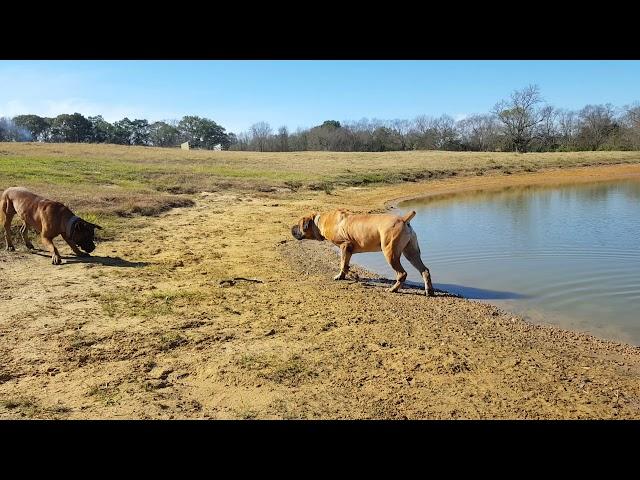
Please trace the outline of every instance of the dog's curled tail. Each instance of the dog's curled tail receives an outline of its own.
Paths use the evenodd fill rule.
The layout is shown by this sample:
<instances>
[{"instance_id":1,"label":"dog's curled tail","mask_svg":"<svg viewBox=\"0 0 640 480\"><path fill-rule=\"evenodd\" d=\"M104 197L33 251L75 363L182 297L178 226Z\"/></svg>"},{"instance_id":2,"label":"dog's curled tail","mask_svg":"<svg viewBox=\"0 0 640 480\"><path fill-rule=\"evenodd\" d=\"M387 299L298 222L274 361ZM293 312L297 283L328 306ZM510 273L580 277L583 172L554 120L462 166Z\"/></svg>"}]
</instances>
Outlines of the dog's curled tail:
<instances>
[{"instance_id":1,"label":"dog's curled tail","mask_svg":"<svg viewBox=\"0 0 640 480\"><path fill-rule=\"evenodd\" d=\"M409 212L409 213L402 217L402 220L406 223L410 221L416 214L416 212L414 211Z\"/></svg>"}]
</instances>

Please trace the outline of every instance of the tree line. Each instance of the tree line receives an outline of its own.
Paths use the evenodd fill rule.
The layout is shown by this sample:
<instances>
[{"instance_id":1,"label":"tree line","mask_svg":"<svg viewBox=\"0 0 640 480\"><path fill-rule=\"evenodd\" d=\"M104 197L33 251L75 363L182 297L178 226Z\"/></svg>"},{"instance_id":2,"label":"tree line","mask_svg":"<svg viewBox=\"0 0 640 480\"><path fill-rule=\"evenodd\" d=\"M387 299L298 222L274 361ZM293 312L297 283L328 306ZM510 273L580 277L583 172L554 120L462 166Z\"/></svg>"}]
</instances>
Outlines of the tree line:
<instances>
[{"instance_id":1,"label":"tree line","mask_svg":"<svg viewBox=\"0 0 640 480\"><path fill-rule=\"evenodd\" d=\"M352 122L326 121L321 125L291 133L284 126L274 132L268 123L260 122L251 126L249 130L234 137L230 150L279 151L368 151L372 152L414 150L495 151L537 152L595 150L640 150L640 103L617 109L611 105L588 105L577 111L556 108L544 102L537 86L533 85L513 92L510 97L497 102L490 112L472 115L457 121L448 115L437 117L419 116L412 120L363 120Z\"/></svg>"},{"instance_id":2,"label":"tree line","mask_svg":"<svg viewBox=\"0 0 640 480\"><path fill-rule=\"evenodd\" d=\"M0 118L0 141L31 141L61 143L67 142L80 143L108 143L112 144L172 147L188 141L194 148L212 149L219 145L224 149L228 149L231 144L230 138L225 129L212 120L195 116L185 116L179 121L161 121L150 123L144 119L131 120L127 118L112 123L106 122L101 115L86 118L78 112L73 114L62 114L52 118L35 115L21 115L11 118Z\"/></svg>"},{"instance_id":3,"label":"tree line","mask_svg":"<svg viewBox=\"0 0 640 480\"><path fill-rule=\"evenodd\" d=\"M497 102L490 112L471 115L458 121L446 114L436 118L422 115L412 120L362 120L353 122L325 121L320 125L290 133L285 125L275 132L267 122L254 123L248 130L237 135L229 132L212 120L195 116L184 116L181 121L153 122L125 119L110 124L100 116L86 118L79 113L59 115L53 119L33 115L20 115L12 119L0 118L0 141L85 142L170 147L186 141L196 148L212 149L218 145L225 150L273 152L286 151L367 151L373 152L411 150L496 151L530 152L596 150L640 150L640 103L618 108L611 105L587 105L579 110L560 109L545 103L537 86L531 85Z\"/></svg>"}]
</instances>

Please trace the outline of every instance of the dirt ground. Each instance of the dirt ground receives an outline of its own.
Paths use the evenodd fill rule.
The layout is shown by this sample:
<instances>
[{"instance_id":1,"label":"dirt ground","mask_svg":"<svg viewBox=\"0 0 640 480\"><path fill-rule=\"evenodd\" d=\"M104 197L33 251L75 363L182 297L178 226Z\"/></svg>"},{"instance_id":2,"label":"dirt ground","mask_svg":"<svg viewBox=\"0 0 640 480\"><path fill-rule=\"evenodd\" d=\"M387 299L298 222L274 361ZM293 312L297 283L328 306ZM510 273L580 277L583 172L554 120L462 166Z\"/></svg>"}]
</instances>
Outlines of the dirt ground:
<instances>
[{"instance_id":1,"label":"dirt ground","mask_svg":"<svg viewBox=\"0 0 640 480\"><path fill-rule=\"evenodd\" d=\"M640 176L638 164L544 171L539 173L458 178L333 191L217 192L198 194L195 207L174 209L156 218L134 217L125 233L99 245L91 259L76 258L60 239L55 240L64 258L63 266L53 267L46 252L28 253L20 240L16 240L17 252L0 252L0 418L129 419L209 418L214 419L497 419L640 418L640 348L552 327L530 324L493 306L458 298L440 291L432 298L425 297L422 289L404 288L399 294L387 293L388 282L357 267L347 281L332 281L338 266L337 254L327 243L294 240L290 228L305 211L344 207L363 212L382 212L402 198L529 184L581 182Z\"/></svg>"}]
</instances>

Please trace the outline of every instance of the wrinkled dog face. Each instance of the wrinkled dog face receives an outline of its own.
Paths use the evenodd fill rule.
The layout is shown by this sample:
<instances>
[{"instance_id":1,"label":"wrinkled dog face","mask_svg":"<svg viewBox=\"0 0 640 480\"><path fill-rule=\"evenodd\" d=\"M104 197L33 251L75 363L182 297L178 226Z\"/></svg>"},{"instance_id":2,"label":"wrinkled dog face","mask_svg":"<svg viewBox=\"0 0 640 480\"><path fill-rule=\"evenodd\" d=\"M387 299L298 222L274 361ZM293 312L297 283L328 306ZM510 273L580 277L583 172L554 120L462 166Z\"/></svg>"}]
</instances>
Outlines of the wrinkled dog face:
<instances>
[{"instance_id":1,"label":"wrinkled dog face","mask_svg":"<svg viewBox=\"0 0 640 480\"><path fill-rule=\"evenodd\" d=\"M318 240L318 238L316 237L313 220L315 215L311 214L312 215L305 216L300 219L297 225L295 225L291 228L291 232L294 237L298 240L307 239L313 239Z\"/></svg>"},{"instance_id":2,"label":"wrinkled dog face","mask_svg":"<svg viewBox=\"0 0 640 480\"><path fill-rule=\"evenodd\" d=\"M94 251L96 247L94 243L94 228L101 229L101 227L83 220L79 220L74 227L72 238L73 242L77 244L81 249L88 253Z\"/></svg>"}]
</instances>

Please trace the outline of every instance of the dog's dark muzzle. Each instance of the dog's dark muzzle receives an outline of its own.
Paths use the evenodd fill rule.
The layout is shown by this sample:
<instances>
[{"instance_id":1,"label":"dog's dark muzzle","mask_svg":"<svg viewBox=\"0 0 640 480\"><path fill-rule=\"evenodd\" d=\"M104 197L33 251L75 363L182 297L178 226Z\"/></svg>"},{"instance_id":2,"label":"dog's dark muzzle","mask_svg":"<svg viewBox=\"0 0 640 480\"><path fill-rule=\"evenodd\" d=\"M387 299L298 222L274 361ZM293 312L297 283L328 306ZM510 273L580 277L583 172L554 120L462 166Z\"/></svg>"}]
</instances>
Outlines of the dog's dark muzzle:
<instances>
[{"instance_id":1,"label":"dog's dark muzzle","mask_svg":"<svg viewBox=\"0 0 640 480\"><path fill-rule=\"evenodd\" d=\"M90 253L94 251L96 247L94 243L91 242L82 244L79 245L85 252Z\"/></svg>"},{"instance_id":2,"label":"dog's dark muzzle","mask_svg":"<svg viewBox=\"0 0 640 480\"><path fill-rule=\"evenodd\" d=\"M304 236L300 231L299 226L296 225L292 227L291 232L293 236L294 237L298 240L302 240L304 237Z\"/></svg>"}]
</instances>

